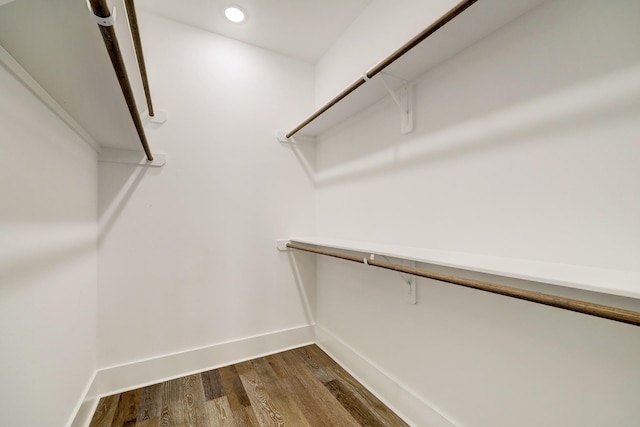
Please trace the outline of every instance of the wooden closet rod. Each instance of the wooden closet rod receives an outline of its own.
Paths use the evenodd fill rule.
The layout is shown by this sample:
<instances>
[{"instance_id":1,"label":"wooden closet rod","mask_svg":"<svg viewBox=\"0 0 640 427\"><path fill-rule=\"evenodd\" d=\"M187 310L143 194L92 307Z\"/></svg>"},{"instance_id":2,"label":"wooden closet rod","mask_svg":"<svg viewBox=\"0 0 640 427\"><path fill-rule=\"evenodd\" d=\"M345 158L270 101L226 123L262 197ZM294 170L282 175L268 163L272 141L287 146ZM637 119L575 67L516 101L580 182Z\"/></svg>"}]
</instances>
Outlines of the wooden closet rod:
<instances>
[{"instance_id":1,"label":"wooden closet rod","mask_svg":"<svg viewBox=\"0 0 640 427\"><path fill-rule=\"evenodd\" d=\"M148 160L152 161L153 157L149 148L146 137L136 104L134 96L114 29L112 25L104 25L98 24L102 37L108 52L128 108ZM112 17L105 0L89 0L95 17L106 18Z\"/></svg>"},{"instance_id":2,"label":"wooden closet rod","mask_svg":"<svg viewBox=\"0 0 640 427\"><path fill-rule=\"evenodd\" d=\"M319 109L286 135L287 139L291 137L328 110L371 78L372 78L416 46L463 12L478 0L463 0L439 19L393 53L379 63L366 73L366 79L363 75L326 104Z\"/></svg>"},{"instance_id":3,"label":"wooden closet rod","mask_svg":"<svg viewBox=\"0 0 640 427\"><path fill-rule=\"evenodd\" d=\"M463 278L400 265L374 259L366 259L369 265L453 284L532 302L616 321L633 325L640 326L640 312L622 309L583 301L500 285L487 282ZM290 242L285 245L289 248L337 258L354 262L364 263L364 257L352 255L317 248L295 242Z\"/></svg>"},{"instance_id":4,"label":"wooden closet rod","mask_svg":"<svg viewBox=\"0 0 640 427\"><path fill-rule=\"evenodd\" d=\"M139 29L136 11L135 9L134 0L125 0L124 2L127 12L128 19L133 41L140 72L145 94L149 116L152 117L155 115L152 103L148 79Z\"/></svg>"}]
</instances>

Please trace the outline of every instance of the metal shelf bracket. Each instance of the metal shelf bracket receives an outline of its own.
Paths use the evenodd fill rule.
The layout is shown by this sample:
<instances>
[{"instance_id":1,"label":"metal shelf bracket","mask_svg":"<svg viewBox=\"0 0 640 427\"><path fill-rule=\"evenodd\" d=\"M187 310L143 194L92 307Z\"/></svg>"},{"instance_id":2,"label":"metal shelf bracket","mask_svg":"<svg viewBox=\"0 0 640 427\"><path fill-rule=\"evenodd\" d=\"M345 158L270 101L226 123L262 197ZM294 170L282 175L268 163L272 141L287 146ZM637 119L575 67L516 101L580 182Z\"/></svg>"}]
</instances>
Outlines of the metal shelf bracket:
<instances>
[{"instance_id":1,"label":"metal shelf bracket","mask_svg":"<svg viewBox=\"0 0 640 427\"><path fill-rule=\"evenodd\" d=\"M400 128L402 134L408 134L412 132L414 128L413 117L413 85L407 81L391 75L387 73L381 72L379 75L384 86L389 93L391 97L400 110ZM392 77L403 81L404 83L401 87L395 90L390 85L385 76Z\"/></svg>"}]
</instances>

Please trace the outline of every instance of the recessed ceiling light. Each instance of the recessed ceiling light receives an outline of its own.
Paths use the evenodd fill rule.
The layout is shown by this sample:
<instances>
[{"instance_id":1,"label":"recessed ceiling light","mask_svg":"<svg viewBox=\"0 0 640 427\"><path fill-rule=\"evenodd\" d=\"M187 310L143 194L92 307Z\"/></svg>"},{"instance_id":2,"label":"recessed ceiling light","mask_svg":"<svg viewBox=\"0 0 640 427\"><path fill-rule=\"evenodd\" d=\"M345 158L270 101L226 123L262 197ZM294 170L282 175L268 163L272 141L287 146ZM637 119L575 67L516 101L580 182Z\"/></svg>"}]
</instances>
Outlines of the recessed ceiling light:
<instances>
[{"instance_id":1,"label":"recessed ceiling light","mask_svg":"<svg viewBox=\"0 0 640 427\"><path fill-rule=\"evenodd\" d=\"M245 13L242 9L237 6L229 6L224 9L224 14L226 18L230 21L234 23L239 23L244 21L245 19Z\"/></svg>"}]
</instances>

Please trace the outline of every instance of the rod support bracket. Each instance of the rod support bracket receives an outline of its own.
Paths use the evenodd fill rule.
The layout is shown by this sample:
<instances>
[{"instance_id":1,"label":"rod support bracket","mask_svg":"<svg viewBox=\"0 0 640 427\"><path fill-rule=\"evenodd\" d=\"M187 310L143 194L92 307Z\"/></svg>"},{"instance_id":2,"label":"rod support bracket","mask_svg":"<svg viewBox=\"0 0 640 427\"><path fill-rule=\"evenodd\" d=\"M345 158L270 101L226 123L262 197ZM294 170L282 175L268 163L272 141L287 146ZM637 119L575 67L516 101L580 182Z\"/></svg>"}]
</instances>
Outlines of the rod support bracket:
<instances>
[{"instance_id":1,"label":"rod support bracket","mask_svg":"<svg viewBox=\"0 0 640 427\"><path fill-rule=\"evenodd\" d=\"M402 277L405 282L405 294L406 302L411 305L417 305L417 294L416 285L417 277L411 275L407 278ZM415 269L416 265L415 261L411 260L409 264L412 269Z\"/></svg>"},{"instance_id":2,"label":"rod support bracket","mask_svg":"<svg viewBox=\"0 0 640 427\"><path fill-rule=\"evenodd\" d=\"M98 155L98 162L107 163L115 163L126 164L149 167L162 167L166 165L168 158L167 153L152 153L153 160L148 160L145 153L135 150L117 149L104 147Z\"/></svg>"},{"instance_id":3,"label":"rod support bracket","mask_svg":"<svg viewBox=\"0 0 640 427\"><path fill-rule=\"evenodd\" d=\"M402 134L408 134L412 132L414 128L413 115L413 85L405 80L391 75L387 73L381 72L380 74L381 80L384 86L389 93L394 102L398 107L400 111L400 126ZM404 83L399 89L394 90L384 76L390 76L403 81Z\"/></svg>"},{"instance_id":4,"label":"rod support bracket","mask_svg":"<svg viewBox=\"0 0 640 427\"><path fill-rule=\"evenodd\" d=\"M375 260L375 254L370 254L369 259L366 258L368 257L364 257L363 259L363 263L368 266L370 265L368 261L370 260L368 259L373 260L371 261Z\"/></svg>"},{"instance_id":5,"label":"rod support bracket","mask_svg":"<svg viewBox=\"0 0 640 427\"><path fill-rule=\"evenodd\" d=\"M156 110L154 116L150 116L148 110L145 110L141 115L144 120L148 122L160 125L165 123L168 119L168 114L166 111L160 110Z\"/></svg>"},{"instance_id":6,"label":"rod support bracket","mask_svg":"<svg viewBox=\"0 0 640 427\"><path fill-rule=\"evenodd\" d=\"M292 145L300 143L315 143L317 142L316 138L312 136L302 135L297 134L290 137L286 137L287 133L283 131L276 131L275 137L279 142L283 143L292 144Z\"/></svg>"},{"instance_id":7,"label":"rod support bracket","mask_svg":"<svg viewBox=\"0 0 640 427\"><path fill-rule=\"evenodd\" d=\"M295 144L296 142L293 138L289 138L285 135L288 134L284 131L276 131L276 132L275 136L278 141L282 143L286 143Z\"/></svg>"},{"instance_id":8,"label":"rod support bracket","mask_svg":"<svg viewBox=\"0 0 640 427\"><path fill-rule=\"evenodd\" d=\"M116 6L112 7L112 11L110 16L105 17L101 17L97 15L95 15L88 0L87 1L87 5L90 11L93 15L98 25L105 27L110 27L115 25L117 13L116 15Z\"/></svg>"},{"instance_id":9,"label":"rod support bracket","mask_svg":"<svg viewBox=\"0 0 640 427\"><path fill-rule=\"evenodd\" d=\"M279 252L280 251L288 251L290 250L287 245L290 243L290 240L286 239L279 239L277 240L276 241L276 246Z\"/></svg>"}]
</instances>

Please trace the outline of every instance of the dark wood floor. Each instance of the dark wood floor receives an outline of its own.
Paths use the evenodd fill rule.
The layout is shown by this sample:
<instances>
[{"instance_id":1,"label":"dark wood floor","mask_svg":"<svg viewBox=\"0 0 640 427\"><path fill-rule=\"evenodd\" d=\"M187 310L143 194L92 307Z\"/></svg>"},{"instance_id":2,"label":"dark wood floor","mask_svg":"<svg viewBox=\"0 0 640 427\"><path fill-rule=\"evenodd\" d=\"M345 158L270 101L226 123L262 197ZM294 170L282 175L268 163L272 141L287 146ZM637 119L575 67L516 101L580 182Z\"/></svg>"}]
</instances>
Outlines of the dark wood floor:
<instances>
[{"instance_id":1,"label":"dark wood floor","mask_svg":"<svg viewBox=\"0 0 640 427\"><path fill-rule=\"evenodd\" d=\"M306 426L328 427L341 426L408 426L314 344L313 345L173 380L101 399L89 427L156 427L279 426L301 427Z\"/></svg>"}]
</instances>

